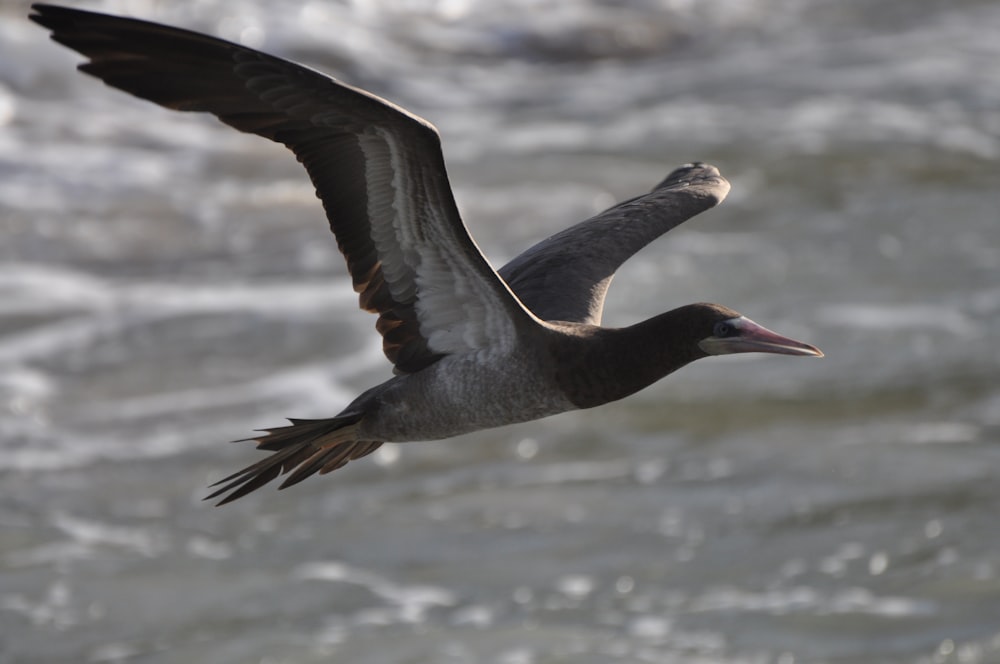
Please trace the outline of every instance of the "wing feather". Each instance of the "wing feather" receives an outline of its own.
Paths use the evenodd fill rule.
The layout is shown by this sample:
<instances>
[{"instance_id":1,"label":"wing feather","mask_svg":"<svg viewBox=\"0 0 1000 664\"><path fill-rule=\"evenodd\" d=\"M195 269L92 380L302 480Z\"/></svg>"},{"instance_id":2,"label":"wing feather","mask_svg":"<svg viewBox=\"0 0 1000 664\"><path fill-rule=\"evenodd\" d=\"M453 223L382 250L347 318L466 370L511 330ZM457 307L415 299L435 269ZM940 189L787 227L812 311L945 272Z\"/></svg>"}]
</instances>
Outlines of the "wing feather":
<instances>
[{"instance_id":1,"label":"wing feather","mask_svg":"<svg viewBox=\"0 0 1000 664\"><path fill-rule=\"evenodd\" d=\"M398 372L415 372L446 354L510 346L521 328L538 323L491 268L461 222L448 180L438 134L431 124L382 99L307 68L224 40L155 23L36 3L31 19L50 29L54 40L90 58L78 68L112 86L175 110L209 112L236 129L283 143L293 151L312 179L345 259L362 308L380 315L375 327L383 336L383 350Z\"/></svg>"},{"instance_id":2,"label":"wing feather","mask_svg":"<svg viewBox=\"0 0 1000 664\"><path fill-rule=\"evenodd\" d=\"M499 272L524 305L541 319L600 324L605 295L615 272L625 261L653 240L690 218L716 205L724 199L729 190L729 184L714 166L693 162L674 170L649 193L620 203L597 215L539 242L506 264Z\"/></svg>"}]
</instances>

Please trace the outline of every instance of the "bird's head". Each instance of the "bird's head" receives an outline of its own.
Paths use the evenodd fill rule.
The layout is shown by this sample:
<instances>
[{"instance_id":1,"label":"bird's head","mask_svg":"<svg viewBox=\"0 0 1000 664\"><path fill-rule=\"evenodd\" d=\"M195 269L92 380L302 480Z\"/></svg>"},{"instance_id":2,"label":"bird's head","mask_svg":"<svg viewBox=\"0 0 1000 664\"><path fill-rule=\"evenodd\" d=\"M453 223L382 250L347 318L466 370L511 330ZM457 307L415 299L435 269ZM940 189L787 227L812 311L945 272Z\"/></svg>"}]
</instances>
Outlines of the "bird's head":
<instances>
[{"instance_id":1,"label":"bird's head","mask_svg":"<svg viewBox=\"0 0 1000 664\"><path fill-rule=\"evenodd\" d=\"M718 304L689 304L690 320L696 321L697 328L696 335L698 348L707 355L718 355L754 352L801 356L823 357L824 353L814 346L778 334L758 324L735 311Z\"/></svg>"}]
</instances>

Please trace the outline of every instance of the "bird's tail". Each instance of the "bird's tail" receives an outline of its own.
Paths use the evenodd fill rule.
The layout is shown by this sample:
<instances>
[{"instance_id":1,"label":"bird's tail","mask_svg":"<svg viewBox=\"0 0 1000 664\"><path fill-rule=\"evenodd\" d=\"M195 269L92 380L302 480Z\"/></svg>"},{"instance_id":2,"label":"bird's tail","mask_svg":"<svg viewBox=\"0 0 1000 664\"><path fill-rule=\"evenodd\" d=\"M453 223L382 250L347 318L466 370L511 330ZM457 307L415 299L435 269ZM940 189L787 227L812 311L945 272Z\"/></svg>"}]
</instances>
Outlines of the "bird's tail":
<instances>
[{"instance_id":1,"label":"bird's tail","mask_svg":"<svg viewBox=\"0 0 1000 664\"><path fill-rule=\"evenodd\" d=\"M217 505L222 505L244 496L283 474L292 472L278 488L282 489L293 485L316 473L325 474L341 467L351 460L362 457L376 450L383 441L359 440L356 436L361 414L347 414L328 419L312 420L289 419L292 425L263 430L263 435L245 440L257 441L257 448L273 452L270 456L210 485L214 487L223 485L204 499L208 501L230 491Z\"/></svg>"}]
</instances>

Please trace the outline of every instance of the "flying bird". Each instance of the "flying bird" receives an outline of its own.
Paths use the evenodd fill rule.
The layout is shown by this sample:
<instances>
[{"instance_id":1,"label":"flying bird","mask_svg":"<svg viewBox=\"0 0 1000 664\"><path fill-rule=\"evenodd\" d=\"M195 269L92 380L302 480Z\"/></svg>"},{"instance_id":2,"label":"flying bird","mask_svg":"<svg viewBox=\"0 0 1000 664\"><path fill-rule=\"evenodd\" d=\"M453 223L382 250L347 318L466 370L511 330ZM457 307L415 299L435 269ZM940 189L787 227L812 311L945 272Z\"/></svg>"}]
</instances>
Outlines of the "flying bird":
<instances>
[{"instance_id":1,"label":"flying bird","mask_svg":"<svg viewBox=\"0 0 1000 664\"><path fill-rule=\"evenodd\" d=\"M448 179L438 131L431 123L379 97L295 63L213 37L156 23L37 3L30 18L51 31L51 38L88 58L78 68L116 88L174 110L208 112L230 126L286 145L307 170L345 259L362 309L377 314L376 327L395 375L364 392L333 418L291 421L251 439L271 455L213 484L222 505L287 474L280 489L337 469L376 450L383 443L438 439L608 403L636 392L693 361L707 356L751 352L822 357L817 347L779 335L722 305L701 303L683 306L630 326L617 328L600 326L606 292L617 267L650 242L691 217L722 202L730 186L713 165L692 162L675 170L649 193L620 203L535 245L495 272L490 266L461 220Z\"/></svg>"}]
</instances>

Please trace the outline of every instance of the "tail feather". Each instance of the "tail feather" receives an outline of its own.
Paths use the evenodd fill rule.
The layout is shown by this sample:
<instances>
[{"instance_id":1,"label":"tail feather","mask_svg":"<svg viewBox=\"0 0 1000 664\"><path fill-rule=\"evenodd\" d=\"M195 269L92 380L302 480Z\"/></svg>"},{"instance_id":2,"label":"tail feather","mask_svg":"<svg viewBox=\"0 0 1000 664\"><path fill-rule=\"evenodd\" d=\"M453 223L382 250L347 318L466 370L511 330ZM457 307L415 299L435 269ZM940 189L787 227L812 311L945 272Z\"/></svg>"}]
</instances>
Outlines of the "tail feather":
<instances>
[{"instance_id":1,"label":"tail feather","mask_svg":"<svg viewBox=\"0 0 1000 664\"><path fill-rule=\"evenodd\" d=\"M291 486L318 472L324 474L343 466L350 460L359 458L374 451L381 445L381 441L357 440L356 435L361 415L347 415L329 419L313 420L291 419L291 425L263 430L263 435L249 439L257 442L257 448L273 452L270 456L238 471L214 483L212 487L223 485L204 499L209 500L228 493L217 505L222 505L237 499L259 488L281 475L293 472L278 489Z\"/></svg>"}]
</instances>

